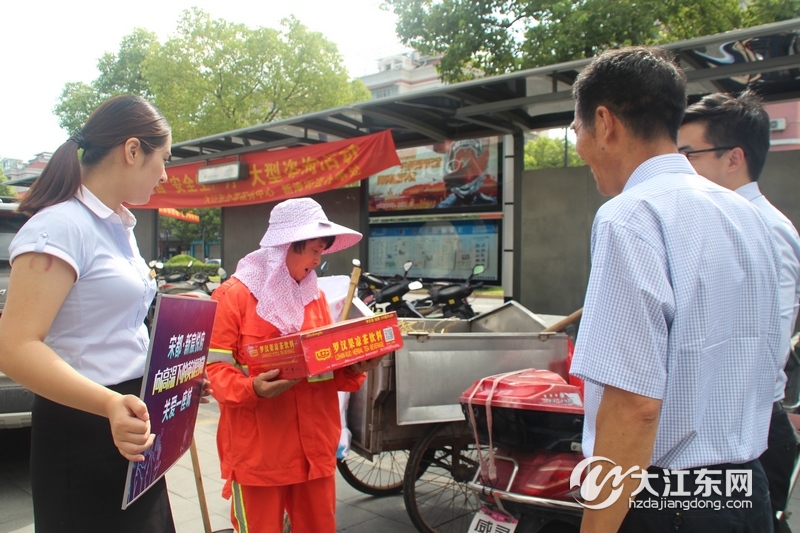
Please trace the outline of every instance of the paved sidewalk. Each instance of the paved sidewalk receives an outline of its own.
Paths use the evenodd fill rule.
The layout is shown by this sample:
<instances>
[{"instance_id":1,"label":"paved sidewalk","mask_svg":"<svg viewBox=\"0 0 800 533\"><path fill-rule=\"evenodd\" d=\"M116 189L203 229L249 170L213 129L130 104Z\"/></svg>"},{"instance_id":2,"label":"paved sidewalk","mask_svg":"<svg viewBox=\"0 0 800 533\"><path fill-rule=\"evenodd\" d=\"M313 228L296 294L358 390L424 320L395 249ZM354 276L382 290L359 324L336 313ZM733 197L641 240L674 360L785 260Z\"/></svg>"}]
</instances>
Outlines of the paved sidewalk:
<instances>
[{"instance_id":1,"label":"paved sidewalk","mask_svg":"<svg viewBox=\"0 0 800 533\"><path fill-rule=\"evenodd\" d=\"M28 465L29 429L0 431L0 533L34 533ZM402 495L377 498L359 492L348 485L337 472L337 531L351 533L412 533L416 531L407 515ZM215 440L219 414L218 404L212 400L210 404L202 404L199 409L195 435L203 487L212 530L217 533L230 531L230 503L221 497L222 483ZM189 452L166 475L177 533L203 533L204 529L196 482ZM800 533L800 491L795 491L788 510L793 513L789 522L793 530ZM476 312L485 312L503 304L502 298L480 297L471 302ZM561 317L539 315L548 324Z\"/></svg>"},{"instance_id":2,"label":"paved sidewalk","mask_svg":"<svg viewBox=\"0 0 800 533\"><path fill-rule=\"evenodd\" d=\"M34 533L29 472L29 455L30 429L26 428L0 431L0 533ZM350 487L337 473L337 531L352 533L412 533L416 531L410 524L401 495L383 498L375 498L361 493ZM219 476L219 463L216 449L215 438L219 414L218 405L214 401L200 406L195 434L201 475L212 531L219 533L230 531L229 502L221 497L222 482ZM205 533L190 453L186 453L166 475L177 533Z\"/></svg>"},{"instance_id":3,"label":"paved sidewalk","mask_svg":"<svg viewBox=\"0 0 800 533\"><path fill-rule=\"evenodd\" d=\"M348 485L337 472L337 531L352 533L411 533L415 531L406 513L402 496L375 498L357 491ZM213 401L200 406L195 433L201 475L212 531L219 532L232 527L230 521L230 503L221 497L222 486L215 437L219 413L218 404ZM204 531L197 489L190 455L188 452L166 475L177 533L200 533Z\"/></svg>"},{"instance_id":4,"label":"paved sidewalk","mask_svg":"<svg viewBox=\"0 0 800 533\"><path fill-rule=\"evenodd\" d=\"M29 429L0 431L0 533L34 533L28 466ZM381 498L375 498L361 493L352 488L337 474L337 511L338 531L352 533L414 533L401 495ZM220 496L222 483L219 477L219 466L214 438L218 419L218 406L213 402L200 407L195 435L212 531L220 533L231 527L229 519L229 503ZM178 533L204 533L203 522L190 457L188 453L166 474ZM800 492L795 491L789 508L792 513L789 523L793 531L800 532Z\"/></svg>"}]
</instances>

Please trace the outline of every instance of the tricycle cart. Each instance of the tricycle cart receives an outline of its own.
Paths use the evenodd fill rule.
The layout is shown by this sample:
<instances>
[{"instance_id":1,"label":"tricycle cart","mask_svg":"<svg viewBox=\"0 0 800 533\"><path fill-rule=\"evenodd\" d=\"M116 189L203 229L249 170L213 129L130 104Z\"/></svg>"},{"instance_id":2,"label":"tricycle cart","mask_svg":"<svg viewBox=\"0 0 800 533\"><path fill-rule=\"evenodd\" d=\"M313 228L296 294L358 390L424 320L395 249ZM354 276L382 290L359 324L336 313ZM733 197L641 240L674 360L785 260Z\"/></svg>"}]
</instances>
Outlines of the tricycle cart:
<instances>
[{"instance_id":1,"label":"tricycle cart","mask_svg":"<svg viewBox=\"0 0 800 533\"><path fill-rule=\"evenodd\" d=\"M461 533L466 531L480 502L468 486L479 466L479 448L467 424L459 402L460 394L477 380L490 375L536 367L565 374L567 351L567 336L562 333L544 333L545 325L540 318L516 302L510 301L494 310L468 320L400 319L404 347L386 357L378 368L371 372L360 391L351 395L347 415L349 429L352 433L351 452L345 460L339 462L339 471L350 485L367 494L378 496L403 492L406 509L413 524L422 533Z\"/></svg>"}]
</instances>

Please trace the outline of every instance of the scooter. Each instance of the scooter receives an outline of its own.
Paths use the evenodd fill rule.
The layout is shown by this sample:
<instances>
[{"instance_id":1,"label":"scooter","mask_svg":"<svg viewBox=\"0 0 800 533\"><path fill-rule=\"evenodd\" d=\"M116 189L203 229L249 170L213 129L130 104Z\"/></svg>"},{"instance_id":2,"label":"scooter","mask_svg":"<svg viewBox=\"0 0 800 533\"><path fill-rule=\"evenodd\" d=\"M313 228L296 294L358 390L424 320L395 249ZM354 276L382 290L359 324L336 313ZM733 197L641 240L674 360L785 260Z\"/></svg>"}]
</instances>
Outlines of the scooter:
<instances>
[{"instance_id":1,"label":"scooter","mask_svg":"<svg viewBox=\"0 0 800 533\"><path fill-rule=\"evenodd\" d=\"M468 487L477 494L483 505L472 523L483 521L483 528L474 531L513 531L517 533L575 533L579 532L583 511L578 487L573 484L571 477L575 468L584 459L581 448L583 417L582 392L578 384L569 384L560 375L544 370L528 369L519 372L488 377L478 381L463 393L460 399L463 411L479 442L489 449L488 458ZM795 460L790 483L790 497L800 475L800 456ZM800 355L800 339L796 334L792 343L792 358ZM788 414L793 424L800 432L800 414ZM800 378L799 374L789 376L790 384ZM786 510L778 512L778 518L785 520Z\"/></svg>"},{"instance_id":2,"label":"scooter","mask_svg":"<svg viewBox=\"0 0 800 533\"><path fill-rule=\"evenodd\" d=\"M415 308L413 303L403 298L409 291L422 289L423 285L420 281L407 279L407 275L413 264L410 260L404 263L404 273L402 277L391 280L387 280L366 272L361 273L357 296L373 310L386 304L384 310L388 312L396 312L398 317L409 318L425 318Z\"/></svg>"},{"instance_id":3,"label":"scooter","mask_svg":"<svg viewBox=\"0 0 800 533\"><path fill-rule=\"evenodd\" d=\"M424 316L429 316L441 314L444 318L452 318L468 319L477 316L469 302L468 298L475 289L482 286L483 282L473 282L474 277L483 273L485 269L484 265L479 264L474 266L471 274L464 282L441 285L433 285L429 287L429 296L414 303L415 309Z\"/></svg>"},{"instance_id":4,"label":"scooter","mask_svg":"<svg viewBox=\"0 0 800 533\"><path fill-rule=\"evenodd\" d=\"M189 261L184 272L177 272L165 276L163 285L159 287L159 292L166 294L180 294L200 292L206 294L209 298L216 286L211 286L208 274L200 272L196 273L190 277L188 275L189 270L193 264L193 261ZM225 272L221 267L218 271L222 279ZM203 297L199 295L192 295L196 297Z\"/></svg>"},{"instance_id":5,"label":"scooter","mask_svg":"<svg viewBox=\"0 0 800 533\"><path fill-rule=\"evenodd\" d=\"M376 304L374 292L388 285L389 282L385 279L368 272L361 272L359 282L357 288L357 296L360 299L372 309L374 310Z\"/></svg>"},{"instance_id":6,"label":"scooter","mask_svg":"<svg viewBox=\"0 0 800 533\"><path fill-rule=\"evenodd\" d=\"M193 261L189 261L184 271L170 274L163 276L163 281L158 280L158 292L164 294L169 294L173 295L178 294L182 296L203 299L210 299L213 292L220 284L212 282L207 274L200 272L196 273L190 277L188 275L189 270L193 264ZM156 300L155 297L149 308L145 321L149 331L155 316L155 310ZM163 269L163 264L159 262L155 263L151 261L150 265L156 273ZM226 271L220 267L217 271L220 277L220 281L224 281L227 277Z\"/></svg>"},{"instance_id":7,"label":"scooter","mask_svg":"<svg viewBox=\"0 0 800 533\"><path fill-rule=\"evenodd\" d=\"M154 260L152 260L147 264L151 269L151 276L156 280L157 284L157 288L160 289L164 285L165 281L165 277L163 272L164 266L163 262Z\"/></svg>"},{"instance_id":8,"label":"scooter","mask_svg":"<svg viewBox=\"0 0 800 533\"><path fill-rule=\"evenodd\" d=\"M481 444L488 447L489 451L474 480L467 485L481 500L483 506L472 523L483 521L492 527L491 531L514 531L518 533L575 533L579 532L583 508L577 500L578 488L570 488L573 469L584 459L581 450L583 409L579 388L569 384L558 374L546 370L528 369L511 374L504 374L485 378L463 393L460 400L467 419Z\"/></svg>"}]
</instances>

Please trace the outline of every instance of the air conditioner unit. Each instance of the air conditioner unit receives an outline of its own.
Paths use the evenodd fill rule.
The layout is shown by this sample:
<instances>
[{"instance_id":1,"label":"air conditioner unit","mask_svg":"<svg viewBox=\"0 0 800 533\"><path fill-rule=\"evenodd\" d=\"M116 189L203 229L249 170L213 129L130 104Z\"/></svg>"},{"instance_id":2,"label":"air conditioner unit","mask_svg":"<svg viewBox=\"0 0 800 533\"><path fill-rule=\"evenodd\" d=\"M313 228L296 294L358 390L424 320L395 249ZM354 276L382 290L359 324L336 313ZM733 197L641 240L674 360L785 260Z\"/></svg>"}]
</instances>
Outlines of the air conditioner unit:
<instances>
[{"instance_id":1,"label":"air conditioner unit","mask_svg":"<svg viewBox=\"0 0 800 533\"><path fill-rule=\"evenodd\" d=\"M786 118L779 118L770 120L770 131L784 131L786 128Z\"/></svg>"}]
</instances>

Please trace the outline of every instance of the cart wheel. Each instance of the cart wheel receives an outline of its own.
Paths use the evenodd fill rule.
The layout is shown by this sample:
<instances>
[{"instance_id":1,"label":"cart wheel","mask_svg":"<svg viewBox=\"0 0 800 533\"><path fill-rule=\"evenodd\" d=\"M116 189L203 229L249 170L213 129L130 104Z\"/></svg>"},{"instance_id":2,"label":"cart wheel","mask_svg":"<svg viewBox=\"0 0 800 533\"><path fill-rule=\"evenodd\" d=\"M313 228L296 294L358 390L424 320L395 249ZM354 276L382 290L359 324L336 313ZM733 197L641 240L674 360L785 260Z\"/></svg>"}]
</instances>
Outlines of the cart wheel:
<instances>
[{"instance_id":1,"label":"cart wheel","mask_svg":"<svg viewBox=\"0 0 800 533\"><path fill-rule=\"evenodd\" d=\"M382 496L398 494L403 490L403 476L408 461L409 453L407 449L397 451L386 451L376 455L372 462L354 453L349 454L348 458L337 461L338 470L347 483L361 492L374 496Z\"/></svg>"},{"instance_id":2,"label":"cart wheel","mask_svg":"<svg viewBox=\"0 0 800 533\"><path fill-rule=\"evenodd\" d=\"M406 509L413 524L421 533L462 533L467 530L480 505L478 497L465 484L473 479L479 467L478 452L473 438L465 422L435 424L412 448L404 477L403 492Z\"/></svg>"}]
</instances>

